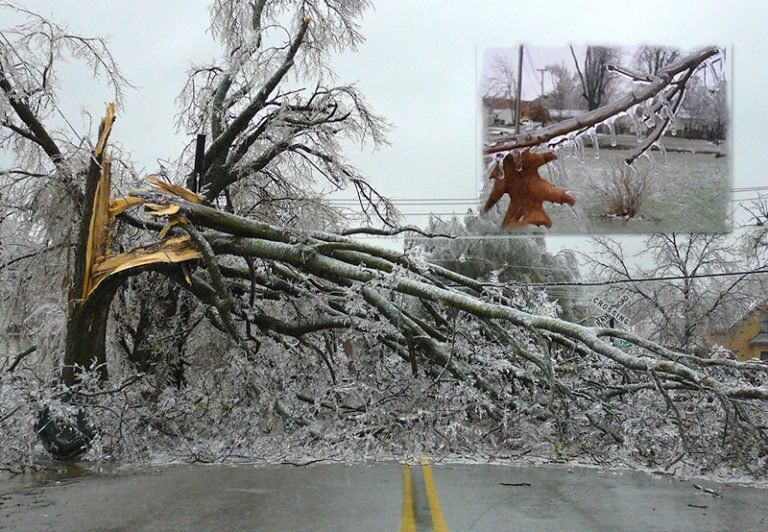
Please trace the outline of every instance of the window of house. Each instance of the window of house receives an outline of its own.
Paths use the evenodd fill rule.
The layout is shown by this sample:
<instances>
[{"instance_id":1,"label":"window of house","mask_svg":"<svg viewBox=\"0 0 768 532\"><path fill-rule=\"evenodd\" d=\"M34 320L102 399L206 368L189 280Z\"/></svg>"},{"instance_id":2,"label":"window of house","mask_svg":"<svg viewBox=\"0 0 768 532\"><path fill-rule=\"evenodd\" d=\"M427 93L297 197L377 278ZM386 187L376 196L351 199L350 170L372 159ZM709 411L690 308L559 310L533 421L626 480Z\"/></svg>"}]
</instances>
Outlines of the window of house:
<instances>
[{"instance_id":1,"label":"window of house","mask_svg":"<svg viewBox=\"0 0 768 532\"><path fill-rule=\"evenodd\" d=\"M760 354L760 359L763 361L768 361L768 351L761 351Z\"/></svg>"}]
</instances>

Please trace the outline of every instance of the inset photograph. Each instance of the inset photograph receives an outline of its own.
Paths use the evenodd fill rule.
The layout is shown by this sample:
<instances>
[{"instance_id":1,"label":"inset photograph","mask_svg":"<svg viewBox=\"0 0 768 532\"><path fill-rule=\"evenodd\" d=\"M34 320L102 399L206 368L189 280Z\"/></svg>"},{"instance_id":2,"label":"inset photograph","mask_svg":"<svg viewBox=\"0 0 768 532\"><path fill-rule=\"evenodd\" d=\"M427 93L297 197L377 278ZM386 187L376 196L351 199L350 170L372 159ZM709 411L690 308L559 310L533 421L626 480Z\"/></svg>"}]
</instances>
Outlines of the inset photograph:
<instances>
[{"instance_id":1,"label":"inset photograph","mask_svg":"<svg viewBox=\"0 0 768 532\"><path fill-rule=\"evenodd\" d=\"M500 232L548 229L552 233L590 234L671 232L722 233L730 231L731 162L728 151L730 71L726 47L705 46L694 49L650 45L634 46L572 45L554 47L519 46L488 48L481 51L480 108L482 123L482 215L497 221Z\"/></svg>"}]
</instances>

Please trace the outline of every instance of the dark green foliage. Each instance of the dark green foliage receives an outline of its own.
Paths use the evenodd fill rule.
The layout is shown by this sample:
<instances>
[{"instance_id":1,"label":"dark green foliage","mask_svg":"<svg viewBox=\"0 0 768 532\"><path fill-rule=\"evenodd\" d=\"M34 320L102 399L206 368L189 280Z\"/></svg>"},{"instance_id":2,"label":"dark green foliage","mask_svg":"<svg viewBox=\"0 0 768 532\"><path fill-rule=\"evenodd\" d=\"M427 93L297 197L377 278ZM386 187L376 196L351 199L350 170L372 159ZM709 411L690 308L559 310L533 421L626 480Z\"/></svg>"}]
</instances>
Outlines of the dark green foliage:
<instances>
[{"instance_id":1,"label":"dark green foliage","mask_svg":"<svg viewBox=\"0 0 768 532\"><path fill-rule=\"evenodd\" d=\"M428 232L456 235L460 237L484 236L492 238L465 238L449 239L443 238L410 240L408 244L420 244L429 255L429 261L471 278L481 281L509 284L553 283L578 281L580 276L575 255L569 249L553 254L547 251L543 235L539 232L499 233L498 222L492 214L488 217L466 216L463 221L457 218L447 221L433 219L429 221ZM577 320L582 313L579 308L580 291L575 287L547 287L547 291L551 300L557 300L566 319Z\"/></svg>"}]
</instances>

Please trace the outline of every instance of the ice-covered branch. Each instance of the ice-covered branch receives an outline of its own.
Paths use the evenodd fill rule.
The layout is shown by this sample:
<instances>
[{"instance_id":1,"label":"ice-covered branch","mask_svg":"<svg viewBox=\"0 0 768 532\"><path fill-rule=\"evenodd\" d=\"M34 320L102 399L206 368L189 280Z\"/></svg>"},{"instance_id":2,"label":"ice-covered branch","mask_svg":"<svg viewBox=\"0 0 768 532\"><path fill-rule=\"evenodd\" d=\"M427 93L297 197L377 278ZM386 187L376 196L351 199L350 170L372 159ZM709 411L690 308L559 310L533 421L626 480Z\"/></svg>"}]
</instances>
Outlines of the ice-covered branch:
<instances>
[{"instance_id":1,"label":"ice-covered branch","mask_svg":"<svg viewBox=\"0 0 768 532\"><path fill-rule=\"evenodd\" d=\"M719 53L718 47L710 47L693 54L677 63L659 71L651 82L641 88L635 88L628 94L611 103L594 110L575 117L529 133L521 134L499 140L485 149L486 154L500 153L516 149L540 145L564 135L598 124L629 109L638 104L654 97L671 84L677 75L696 69L703 62Z\"/></svg>"}]
</instances>

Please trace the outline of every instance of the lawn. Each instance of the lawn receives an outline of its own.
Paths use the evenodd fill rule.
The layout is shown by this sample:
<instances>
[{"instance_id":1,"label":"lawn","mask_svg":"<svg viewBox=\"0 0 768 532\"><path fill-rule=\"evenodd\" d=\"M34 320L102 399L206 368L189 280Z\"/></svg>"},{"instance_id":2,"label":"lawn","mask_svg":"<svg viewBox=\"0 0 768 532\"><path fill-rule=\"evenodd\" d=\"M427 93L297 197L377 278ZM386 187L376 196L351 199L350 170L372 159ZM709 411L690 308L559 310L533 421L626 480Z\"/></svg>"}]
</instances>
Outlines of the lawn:
<instances>
[{"instance_id":1,"label":"lawn","mask_svg":"<svg viewBox=\"0 0 768 532\"><path fill-rule=\"evenodd\" d=\"M577 201L574 209L566 205L545 204L545 208L554 222L550 232L571 234L677 232L718 233L730 231L730 210L731 166L729 157L716 157L714 153L725 153L725 146L717 146L707 141L665 137L666 157L657 150L653 151L653 164L646 156L636 160L633 165L639 175L647 174L652 184L651 191L641 205L637 216L629 219L610 217L611 202L598 192L606 188L607 171L612 165L621 166L635 144L635 136L619 135L616 148L611 147L609 138L601 136L599 154L587 143L581 155L575 155L571 149L558 150L559 160L550 163L540 169L541 176L571 193ZM500 212L504 212L508 201L506 197L499 202Z\"/></svg>"}]
</instances>

